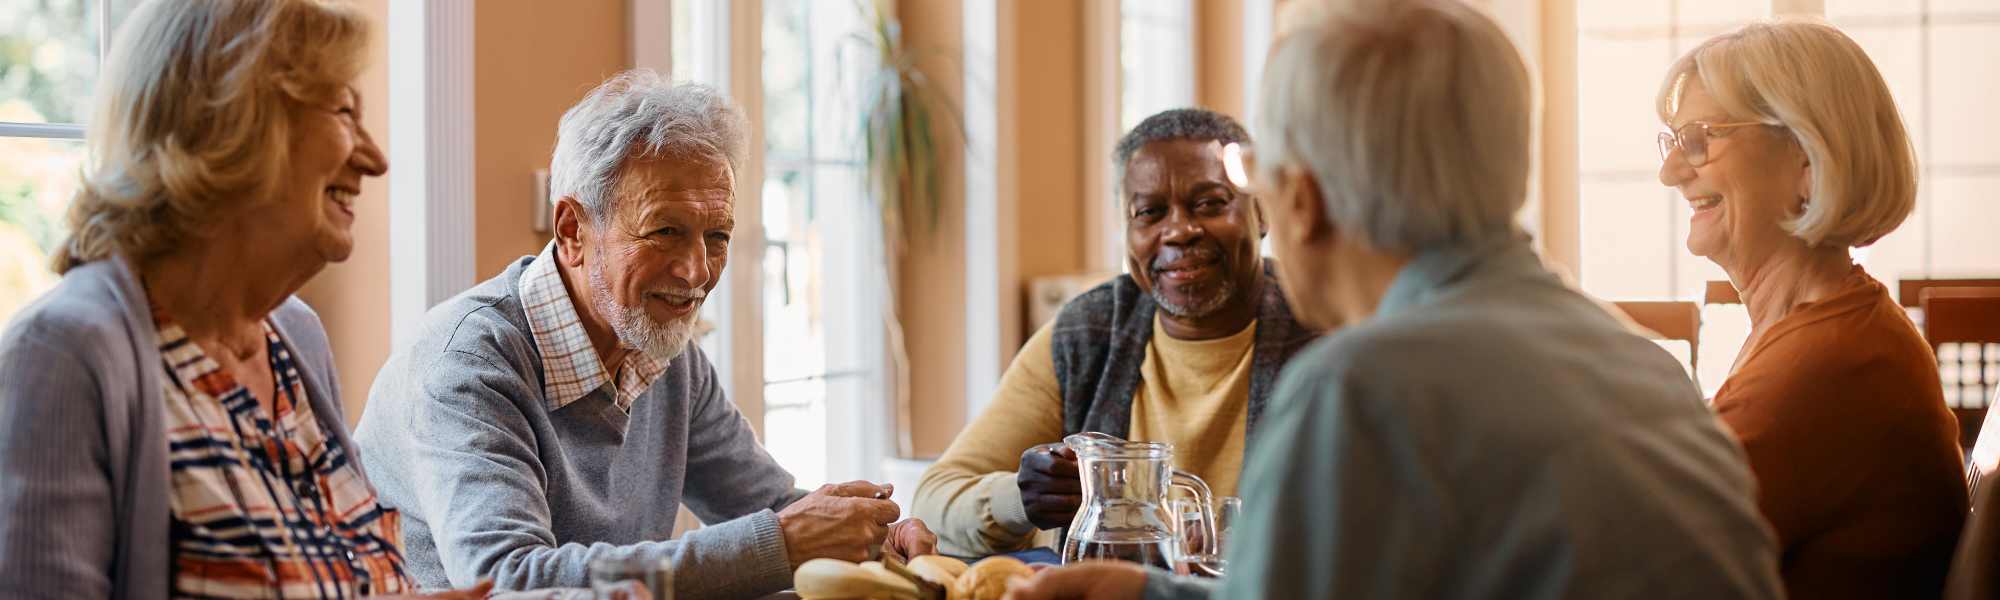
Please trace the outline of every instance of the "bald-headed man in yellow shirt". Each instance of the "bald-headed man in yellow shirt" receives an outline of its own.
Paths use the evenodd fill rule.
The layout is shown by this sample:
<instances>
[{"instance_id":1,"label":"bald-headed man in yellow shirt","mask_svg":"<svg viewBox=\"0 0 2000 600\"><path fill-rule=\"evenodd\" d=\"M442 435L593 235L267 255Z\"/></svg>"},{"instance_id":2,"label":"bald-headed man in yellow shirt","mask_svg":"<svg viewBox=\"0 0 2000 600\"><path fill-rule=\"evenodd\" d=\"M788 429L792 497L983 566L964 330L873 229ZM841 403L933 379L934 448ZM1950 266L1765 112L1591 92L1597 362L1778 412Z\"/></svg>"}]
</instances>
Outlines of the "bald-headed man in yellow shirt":
<instances>
[{"instance_id":1,"label":"bald-headed man in yellow shirt","mask_svg":"<svg viewBox=\"0 0 2000 600\"><path fill-rule=\"evenodd\" d=\"M1059 444L1063 436L1093 430L1131 439L1174 443L1176 466L1204 478L1217 495L1234 495L1246 443L1284 362L1318 334L1295 322L1268 264L1258 250L1266 229L1258 204L1226 175L1224 147L1249 143L1248 133L1231 117L1202 109L1175 109L1151 116L1121 138L1115 153L1126 232L1129 271L1065 304L1056 319L1035 333L1009 366L990 405L923 476L916 493L914 514L932 526L945 553L974 556L1019 550L1054 541L1044 532L1068 525L1079 505L1081 492L1074 455Z\"/></svg>"}]
</instances>

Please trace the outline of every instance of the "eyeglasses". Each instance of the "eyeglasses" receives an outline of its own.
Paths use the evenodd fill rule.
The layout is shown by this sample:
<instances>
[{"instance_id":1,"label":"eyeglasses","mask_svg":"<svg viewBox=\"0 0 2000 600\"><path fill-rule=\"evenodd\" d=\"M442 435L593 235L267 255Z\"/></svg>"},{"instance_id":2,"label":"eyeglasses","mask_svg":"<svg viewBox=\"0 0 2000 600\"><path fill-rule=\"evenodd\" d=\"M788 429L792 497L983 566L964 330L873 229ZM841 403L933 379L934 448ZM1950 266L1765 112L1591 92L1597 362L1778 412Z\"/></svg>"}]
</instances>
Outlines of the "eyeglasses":
<instances>
[{"instance_id":1,"label":"eyeglasses","mask_svg":"<svg viewBox=\"0 0 2000 600\"><path fill-rule=\"evenodd\" d=\"M1705 166L1709 158L1708 153L1710 138L1726 137L1726 130L1739 127L1765 125L1759 122L1710 123L1695 121L1682 126L1676 130L1669 130L1660 132L1657 139L1661 159L1665 162L1675 149L1680 149L1687 163L1693 167Z\"/></svg>"}]
</instances>

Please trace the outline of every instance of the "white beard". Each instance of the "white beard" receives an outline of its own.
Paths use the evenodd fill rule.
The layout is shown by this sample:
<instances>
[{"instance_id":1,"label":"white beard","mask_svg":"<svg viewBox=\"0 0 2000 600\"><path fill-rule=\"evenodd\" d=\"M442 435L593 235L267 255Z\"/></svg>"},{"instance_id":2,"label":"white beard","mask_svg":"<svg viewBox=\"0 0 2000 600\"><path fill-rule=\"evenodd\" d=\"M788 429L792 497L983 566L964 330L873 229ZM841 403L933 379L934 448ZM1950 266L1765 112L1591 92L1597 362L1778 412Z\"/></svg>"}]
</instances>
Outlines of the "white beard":
<instances>
[{"instance_id":1,"label":"white beard","mask_svg":"<svg viewBox=\"0 0 2000 600\"><path fill-rule=\"evenodd\" d=\"M641 308L624 306L616 302L604 274L601 261L593 261L589 268L589 280L599 312L610 317L610 323L621 345L640 352L663 363L678 357L695 335L703 293L699 290L678 290L667 292L674 295L696 295L695 308L687 317L666 323L657 322Z\"/></svg>"}]
</instances>

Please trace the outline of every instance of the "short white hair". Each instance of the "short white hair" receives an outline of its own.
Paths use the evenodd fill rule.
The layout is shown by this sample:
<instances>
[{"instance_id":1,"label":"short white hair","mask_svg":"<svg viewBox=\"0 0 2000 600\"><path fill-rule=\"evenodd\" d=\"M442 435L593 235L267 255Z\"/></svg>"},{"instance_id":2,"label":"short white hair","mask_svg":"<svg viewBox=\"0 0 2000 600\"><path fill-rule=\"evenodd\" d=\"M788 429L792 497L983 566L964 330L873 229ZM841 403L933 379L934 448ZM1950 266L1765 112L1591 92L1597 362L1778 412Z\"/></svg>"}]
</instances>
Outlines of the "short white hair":
<instances>
[{"instance_id":1,"label":"short white hair","mask_svg":"<svg viewBox=\"0 0 2000 600\"><path fill-rule=\"evenodd\" d=\"M570 196L584 206L594 220L611 213L611 192L617 188L622 166L628 158L668 157L677 159L726 161L733 174L738 172L745 153L746 120L740 111L715 89L694 83L673 84L652 70L636 69L618 74L597 87L561 117L556 146L550 163L551 202Z\"/></svg>"},{"instance_id":2,"label":"short white hair","mask_svg":"<svg viewBox=\"0 0 2000 600\"><path fill-rule=\"evenodd\" d=\"M1894 230L1915 210L1917 184L1915 152L1888 86L1863 48L1837 29L1821 22L1754 23L1711 39L1689 51L1669 69L1655 102L1661 121L1670 123L1688 83L1696 81L1736 120L1751 120L1782 128L1798 143L1812 166L1811 190L1805 210L1784 225L1789 233L1811 245L1868 246Z\"/></svg>"},{"instance_id":3,"label":"short white hair","mask_svg":"<svg viewBox=\"0 0 2000 600\"><path fill-rule=\"evenodd\" d=\"M1375 250L1409 254L1431 248L1463 244L1518 234L1515 215L1525 201L1529 173L1532 99L1530 78L1517 50L1496 23L1471 7L1451 0L1354 0L1312 4L1287 13L1292 25L1274 44L1262 81L1255 138L1265 181L1282 165L1302 166L1315 177L1329 217L1339 230Z\"/></svg>"}]
</instances>

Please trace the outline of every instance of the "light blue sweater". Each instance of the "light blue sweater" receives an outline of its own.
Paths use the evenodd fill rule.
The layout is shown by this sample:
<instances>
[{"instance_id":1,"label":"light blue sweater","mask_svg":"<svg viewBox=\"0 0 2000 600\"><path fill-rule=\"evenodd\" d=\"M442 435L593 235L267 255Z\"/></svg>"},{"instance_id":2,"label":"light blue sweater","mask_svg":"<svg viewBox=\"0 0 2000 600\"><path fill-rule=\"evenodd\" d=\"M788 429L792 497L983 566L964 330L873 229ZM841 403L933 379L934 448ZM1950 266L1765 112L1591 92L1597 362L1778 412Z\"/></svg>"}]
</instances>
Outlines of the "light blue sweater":
<instances>
[{"instance_id":1,"label":"light blue sweater","mask_svg":"<svg viewBox=\"0 0 2000 600\"><path fill-rule=\"evenodd\" d=\"M378 376L356 436L373 461L370 474L386 504L403 512L405 557L411 574L425 587L463 587L490 576L502 590L586 586L588 562L595 557L633 554L674 558L676 597L685 600L755 597L781 590L792 582L787 550L774 512L805 494L756 441L747 421L723 395L711 364L691 345L625 413L614 405L606 387L552 411L543 394L542 363L517 292L522 271L536 257L524 257L498 276L430 310L413 345L394 353ZM707 526L670 541L677 511L684 502Z\"/></svg>"},{"instance_id":2,"label":"light blue sweater","mask_svg":"<svg viewBox=\"0 0 2000 600\"><path fill-rule=\"evenodd\" d=\"M106 259L73 268L54 289L21 311L0 335L0 598L165 599L170 588L169 477L157 339L148 299L128 265L121 259ZM292 297L273 312L270 318L296 361L314 414L333 442L345 446L350 456L360 457L346 433L333 362L319 318L304 303Z\"/></svg>"},{"instance_id":3,"label":"light blue sweater","mask_svg":"<svg viewBox=\"0 0 2000 600\"><path fill-rule=\"evenodd\" d=\"M1246 514L1228 542L1228 577L1217 586L1151 573L1145 596L1150 600L1206 598L1318 598L1565 599L1634 598L1760 599L1781 597L1774 537L1757 512L1753 480L1739 446L1706 408L1681 368L1657 345L1628 333L1603 310L1544 270L1525 239L1428 253L1413 259L1394 280L1374 317L1324 337L1287 365L1268 414L1271 430L1250 447L1242 486Z\"/></svg>"}]
</instances>

